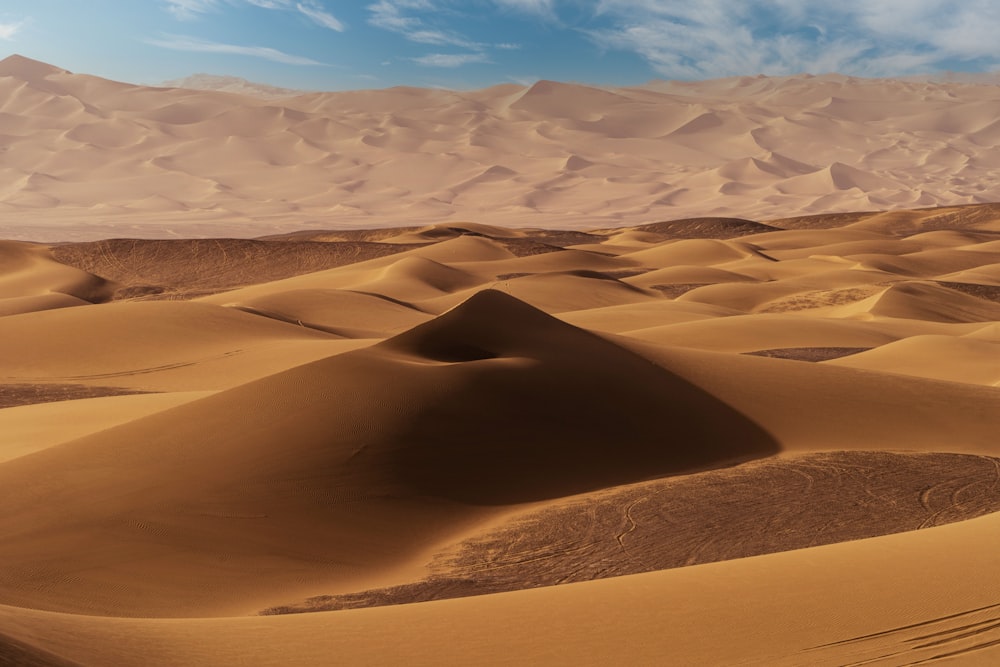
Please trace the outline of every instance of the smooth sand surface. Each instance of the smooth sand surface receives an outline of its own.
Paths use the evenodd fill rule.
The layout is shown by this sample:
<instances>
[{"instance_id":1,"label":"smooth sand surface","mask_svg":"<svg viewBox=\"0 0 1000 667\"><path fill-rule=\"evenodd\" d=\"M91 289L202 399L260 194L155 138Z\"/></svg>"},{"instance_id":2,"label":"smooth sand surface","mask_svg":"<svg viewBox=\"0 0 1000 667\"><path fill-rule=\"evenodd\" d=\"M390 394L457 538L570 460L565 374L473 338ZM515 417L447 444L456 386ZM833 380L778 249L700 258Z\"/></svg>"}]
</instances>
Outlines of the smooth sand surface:
<instances>
[{"instance_id":1,"label":"smooth sand surface","mask_svg":"<svg viewBox=\"0 0 1000 667\"><path fill-rule=\"evenodd\" d=\"M992 202L1000 196L995 147L1000 135L995 86L984 83L862 79L840 76L742 77L699 82L656 82L630 88L601 88L549 81L465 91L414 88L302 94L242 82L193 78L163 89L113 82L14 56L0 62L0 119L5 150L0 168L0 207L7 238L58 241L110 238L247 237L306 229L400 226L448 221L567 228L631 225L698 216L733 216L763 221L798 214L882 210Z\"/></svg>"},{"instance_id":2,"label":"smooth sand surface","mask_svg":"<svg viewBox=\"0 0 1000 667\"><path fill-rule=\"evenodd\" d=\"M1000 655L1000 213L998 204L954 205L992 196L994 113L982 85L861 81L837 76L746 79L609 90L546 82L463 93L409 89L267 98L121 85L12 57L0 63L7 175L0 193L0 419L0 665L556 664L825 665L995 664ZM185 238L184 230L225 230L220 238Z\"/></svg>"}]
</instances>

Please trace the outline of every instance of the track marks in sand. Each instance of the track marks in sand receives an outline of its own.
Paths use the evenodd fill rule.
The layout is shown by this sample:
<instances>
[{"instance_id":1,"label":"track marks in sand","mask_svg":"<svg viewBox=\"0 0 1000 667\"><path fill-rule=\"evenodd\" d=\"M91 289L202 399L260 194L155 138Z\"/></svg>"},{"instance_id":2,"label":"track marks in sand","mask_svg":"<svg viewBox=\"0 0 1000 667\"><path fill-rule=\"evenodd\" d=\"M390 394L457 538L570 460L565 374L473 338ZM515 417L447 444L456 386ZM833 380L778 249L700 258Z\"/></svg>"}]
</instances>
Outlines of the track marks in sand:
<instances>
[{"instance_id":1,"label":"track marks in sand","mask_svg":"<svg viewBox=\"0 0 1000 667\"><path fill-rule=\"evenodd\" d=\"M802 655L803 661L818 665L837 664L846 667L862 667L870 665L891 665L901 667L913 667L954 659L977 661L977 653L1000 645L1000 604L993 604L878 632L809 648Z\"/></svg>"},{"instance_id":2,"label":"track marks in sand","mask_svg":"<svg viewBox=\"0 0 1000 667\"><path fill-rule=\"evenodd\" d=\"M522 512L491 531L467 539L438 555L430 566L432 574L427 580L390 588L309 599L302 604L269 609L263 613L288 613L404 603L562 584L748 557L943 525L1000 510L1000 462L990 457L949 454L911 454L861 451L820 453L788 458L774 458L680 477L652 480L554 501Z\"/></svg>"}]
</instances>

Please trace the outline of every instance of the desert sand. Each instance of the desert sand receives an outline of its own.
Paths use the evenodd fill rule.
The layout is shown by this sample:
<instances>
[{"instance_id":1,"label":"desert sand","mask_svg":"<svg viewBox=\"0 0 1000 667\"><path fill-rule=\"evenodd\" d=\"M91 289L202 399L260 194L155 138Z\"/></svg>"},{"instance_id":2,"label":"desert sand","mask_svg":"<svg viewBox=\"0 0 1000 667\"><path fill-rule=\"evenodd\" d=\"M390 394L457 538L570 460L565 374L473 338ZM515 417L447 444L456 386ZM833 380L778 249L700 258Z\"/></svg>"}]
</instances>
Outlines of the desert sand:
<instances>
[{"instance_id":1,"label":"desert sand","mask_svg":"<svg viewBox=\"0 0 1000 667\"><path fill-rule=\"evenodd\" d=\"M16 56L0 61L0 207L7 238L42 241L94 240L111 237L249 237L305 229L378 227L472 221L503 226L558 228L609 227L701 216L734 216L759 220L806 214L986 203L1000 200L996 146L1000 138L1000 105L994 84L956 81L876 80L840 76L744 77L698 82L653 82L633 88L605 88L549 81L467 91L409 88L304 94L222 78L199 76L171 83L188 88L156 88L114 82Z\"/></svg>"},{"instance_id":2,"label":"desert sand","mask_svg":"<svg viewBox=\"0 0 1000 667\"><path fill-rule=\"evenodd\" d=\"M988 90L980 84L878 83L837 77L732 80L608 91L546 82L464 93L399 89L270 99L112 83L14 57L0 63L5 98L0 281L0 665L548 664L833 665L995 664L1000 648L1000 204L968 202L991 198ZM674 178L686 183L684 203L654 204ZM858 159L814 168L836 144ZM872 132L881 122L899 129L892 137Z\"/></svg>"}]
</instances>

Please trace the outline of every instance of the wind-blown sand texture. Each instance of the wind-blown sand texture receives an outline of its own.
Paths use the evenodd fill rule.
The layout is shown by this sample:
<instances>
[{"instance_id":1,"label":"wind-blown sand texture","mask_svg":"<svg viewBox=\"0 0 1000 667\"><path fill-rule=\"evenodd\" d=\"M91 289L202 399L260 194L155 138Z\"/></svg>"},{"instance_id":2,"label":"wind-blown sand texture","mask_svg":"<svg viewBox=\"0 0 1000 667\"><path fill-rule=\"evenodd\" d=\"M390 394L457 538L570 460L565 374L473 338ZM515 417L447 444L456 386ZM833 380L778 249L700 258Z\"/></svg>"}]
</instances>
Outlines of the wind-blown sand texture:
<instances>
[{"instance_id":1,"label":"wind-blown sand texture","mask_svg":"<svg viewBox=\"0 0 1000 667\"><path fill-rule=\"evenodd\" d=\"M223 85L203 77L175 83L196 88L154 88L107 81L12 55L0 63L0 209L7 239L59 241L128 237L251 237L294 230L425 224L469 220L506 226L557 228L608 227L698 216L740 216L761 220L801 214L982 203L1000 200L1000 105L995 84L856 79L837 75L725 79L696 83L666 82L612 89L540 80L530 87L508 84L471 92L409 88L281 96L283 91L233 81L230 89L248 95L201 89Z\"/></svg>"},{"instance_id":2,"label":"wind-blown sand texture","mask_svg":"<svg viewBox=\"0 0 1000 667\"><path fill-rule=\"evenodd\" d=\"M0 651L0 663L38 665L537 664L991 664L1000 659L1000 312L1000 205L983 205L768 220L718 217L582 231L451 223L354 231L306 231L259 239L115 240L68 243L0 242Z\"/></svg>"}]
</instances>

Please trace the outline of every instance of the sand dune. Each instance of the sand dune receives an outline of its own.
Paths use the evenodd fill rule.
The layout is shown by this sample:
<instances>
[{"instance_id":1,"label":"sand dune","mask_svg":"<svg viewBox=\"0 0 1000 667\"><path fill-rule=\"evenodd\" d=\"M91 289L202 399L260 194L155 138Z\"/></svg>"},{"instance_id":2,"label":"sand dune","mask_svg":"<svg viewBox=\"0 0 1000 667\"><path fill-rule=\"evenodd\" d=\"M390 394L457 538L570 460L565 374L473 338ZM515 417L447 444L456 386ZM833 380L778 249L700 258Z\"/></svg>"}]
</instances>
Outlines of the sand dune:
<instances>
[{"instance_id":1,"label":"sand dune","mask_svg":"<svg viewBox=\"0 0 1000 667\"><path fill-rule=\"evenodd\" d=\"M688 83L666 82L616 89L543 81L526 88L511 84L474 91L406 89L296 94L229 79L172 82L183 87L153 88L106 81L13 55L0 63L4 152L1 200L7 238L68 241L118 237L257 236L296 229L399 225L472 220L504 226L601 227L702 216L748 216L760 221L800 214L982 203L995 199L999 187L990 151L1000 133L992 85L981 83L868 80L830 75ZM85 232L73 222L84 218L92 222Z\"/></svg>"},{"instance_id":2,"label":"sand dune","mask_svg":"<svg viewBox=\"0 0 1000 667\"><path fill-rule=\"evenodd\" d=\"M965 337L928 335L924 336L913 336L889 345L885 345L851 357L830 362L834 364L896 373L963 382L970 382L1000 387L1000 349L997 344L1000 340L994 337L992 341Z\"/></svg>"},{"instance_id":3,"label":"sand dune","mask_svg":"<svg viewBox=\"0 0 1000 667\"><path fill-rule=\"evenodd\" d=\"M13 57L0 62L2 141L0 284L0 664L121 665L351 664L896 664L997 662L998 587L994 582L1000 502L1000 206L978 202L995 197L995 94L987 84L868 81L838 76L737 79L605 89L546 81L463 92L409 88L254 98L215 90L131 87Z\"/></svg>"},{"instance_id":4,"label":"sand dune","mask_svg":"<svg viewBox=\"0 0 1000 667\"><path fill-rule=\"evenodd\" d=\"M115 286L113 281L59 263L48 249L30 244L13 242L0 242L0 313L7 315L101 302L109 299Z\"/></svg>"}]
</instances>

